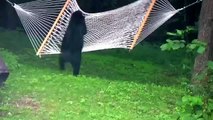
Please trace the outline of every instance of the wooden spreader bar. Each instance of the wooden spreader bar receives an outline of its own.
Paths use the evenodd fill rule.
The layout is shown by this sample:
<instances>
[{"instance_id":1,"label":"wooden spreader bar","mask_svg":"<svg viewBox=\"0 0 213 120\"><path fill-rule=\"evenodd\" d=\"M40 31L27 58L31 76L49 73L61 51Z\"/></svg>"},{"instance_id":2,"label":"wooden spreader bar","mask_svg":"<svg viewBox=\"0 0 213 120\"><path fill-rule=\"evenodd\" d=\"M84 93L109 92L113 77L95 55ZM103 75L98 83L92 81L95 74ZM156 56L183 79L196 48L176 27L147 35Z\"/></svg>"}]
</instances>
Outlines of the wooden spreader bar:
<instances>
[{"instance_id":1,"label":"wooden spreader bar","mask_svg":"<svg viewBox=\"0 0 213 120\"><path fill-rule=\"evenodd\" d=\"M66 9L69 4L69 3L73 2L71 0L67 0L65 4L59 14L51 28L44 40L37 52L36 55L41 56L41 53L44 47L47 43L49 39L54 31L58 23L60 23L61 17L63 16Z\"/></svg>"},{"instance_id":2,"label":"wooden spreader bar","mask_svg":"<svg viewBox=\"0 0 213 120\"><path fill-rule=\"evenodd\" d=\"M151 2L149 7L142 22L141 21L141 25L140 25L136 34L134 37L132 44L130 48L130 50L132 50L136 44L138 39L139 39L140 36L143 30L149 16L157 0L152 0L152 2Z\"/></svg>"}]
</instances>

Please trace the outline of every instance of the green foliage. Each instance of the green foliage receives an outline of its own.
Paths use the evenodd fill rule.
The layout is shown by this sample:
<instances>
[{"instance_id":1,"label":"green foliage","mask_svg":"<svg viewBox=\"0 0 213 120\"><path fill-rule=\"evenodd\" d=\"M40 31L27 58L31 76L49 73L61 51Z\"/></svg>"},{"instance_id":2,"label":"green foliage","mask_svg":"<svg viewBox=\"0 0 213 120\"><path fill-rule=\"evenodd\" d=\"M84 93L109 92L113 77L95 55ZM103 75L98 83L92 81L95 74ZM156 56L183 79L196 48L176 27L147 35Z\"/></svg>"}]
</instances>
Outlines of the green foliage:
<instances>
[{"instance_id":1,"label":"green foliage","mask_svg":"<svg viewBox=\"0 0 213 120\"><path fill-rule=\"evenodd\" d=\"M191 109L192 109L196 106L202 106L203 104L202 98L199 96L188 96L190 95L182 97L182 102L185 107L186 105L187 110L188 108Z\"/></svg>"},{"instance_id":2,"label":"green foliage","mask_svg":"<svg viewBox=\"0 0 213 120\"><path fill-rule=\"evenodd\" d=\"M186 48L186 50L192 52L192 54L195 50L195 53L202 54L205 52L206 48L206 46L207 44L197 39L194 39L191 43L187 43L187 45L184 39L185 35L190 33L196 31L196 28L195 27L187 26L186 29L182 30L176 30L176 32L167 32L168 37L170 38L168 39L167 39L165 44L161 45L161 47L160 47L162 51L165 51L178 50L182 48Z\"/></svg>"},{"instance_id":3,"label":"green foliage","mask_svg":"<svg viewBox=\"0 0 213 120\"><path fill-rule=\"evenodd\" d=\"M203 97L199 96L191 96L187 95L182 97L182 100L180 104L181 104L180 106L182 107L178 108L177 108L179 112L179 119L182 120L211 120L213 116L213 103L212 99L209 99L207 103L208 104L205 104L204 99Z\"/></svg>"},{"instance_id":4,"label":"green foliage","mask_svg":"<svg viewBox=\"0 0 213 120\"><path fill-rule=\"evenodd\" d=\"M209 78L209 81L207 86L205 89L202 87L200 87L204 89L196 88L192 87L194 92L201 93L206 97L204 101L203 98L199 96L189 96L187 95L182 98L180 112L180 119L183 120L207 120L211 119L213 113L212 108L212 103L210 102L205 102L208 101L212 101L212 100L209 96L213 93L212 89L213 87L212 83L213 75L213 62L209 60L208 65L208 69L204 71L196 77L196 80L198 80L202 81L207 78L207 81ZM193 31L196 31L196 29L192 27L188 27L184 30L176 30L176 32L168 32L167 34L171 39L166 40L167 43L164 44L160 47L162 51L167 51L178 50L182 48L183 48L187 49L185 50L196 55L199 54L203 54L206 50L206 48L207 44L197 39L194 39L191 43L187 43L187 45L184 39L183 41L185 35ZM174 39L175 37L175 41ZM209 109L210 107L210 111Z\"/></svg>"},{"instance_id":5,"label":"green foliage","mask_svg":"<svg viewBox=\"0 0 213 120\"><path fill-rule=\"evenodd\" d=\"M185 39L185 35L190 33L198 31L197 30L197 28L193 26L187 26L186 29L182 30L178 30L178 29L174 32L167 32L168 37L172 39L176 39L175 38L180 40L184 40Z\"/></svg>"},{"instance_id":6,"label":"green foliage","mask_svg":"<svg viewBox=\"0 0 213 120\"><path fill-rule=\"evenodd\" d=\"M179 51L183 49L184 50L187 57L190 58L191 58L190 65L187 61L183 61L186 60L183 58L183 60L182 64L179 65L178 69L182 69L183 72L187 73L190 71L191 71L192 64L194 60L195 55L192 51L196 49L199 49L198 52L201 52L202 44L196 40L195 40L190 44L187 45L186 41L184 39L185 35L191 32L197 31L196 30L196 28L192 27L188 27L184 30L176 30L176 32L167 32L168 37L169 37L166 41L166 43L161 45L160 48L163 51ZM191 48L192 46L194 47L193 49ZM186 52L186 51L190 51L191 52ZM189 74L189 76L191 76L190 73ZM178 57L176 54L175 56ZM175 53L177 54L177 52ZM182 57L181 55L180 57ZM185 73L181 73L183 74Z\"/></svg>"},{"instance_id":7,"label":"green foliage","mask_svg":"<svg viewBox=\"0 0 213 120\"><path fill-rule=\"evenodd\" d=\"M166 43L160 46L161 50L164 51L179 50L177 49L183 48L185 47L185 43L184 36L186 31L184 30L178 30L177 28L176 32L167 32L167 36L168 34L169 39L166 40Z\"/></svg>"},{"instance_id":8,"label":"green foliage","mask_svg":"<svg viewBox=\"0 0 213 120\"><path fill-rule=\"evenodd\" d=\"M208 69L212 71L213 71L213 61L208 61Z\"/></svg>"},{"instance_id":9,"label":"green foliage","mask_svg":"<svg viewBox=\"0 0 213 120\"><path fill-rule=\"evenodd\" d=\"M196 51L196 53L201 54L203 54L205 52L207 44L197 39L194 40L186 46L188 50L194 52L192 51Z\"/></svg>"},{"instance_id":10,"label":"green foliage","mask_svg":"<svg viewBox=\"0 0 213 120\"><path fill-rule=\"evenodd\" d=\"M202 113L203 108L202 108L204 103L203 102L202 97L198 96L194 96L186 95L187 96L183 96L182 99L181 104L180 102L181 106L180 104L181 107L179 111L180 119L181 120L204 120L203 117L203 111Z\"/></svg>"},{"instance_id":11,"label":"green foliage","mask_svg":"<svg viewBox=\"0 0 213 120\"><path fill-rule=\"evenodd\" d=\"M181 39L185 39L184 38L185 31L183 30L178 30L177 28L176 32L167 32L167 35L171 37L172 36L173 37L177 37Z\"/></svg>"},{"instance_id":12,"label":"green foliage","mask_svg":"<svg viewBox=\"0 0 213 120\"><path fill-rule=\"evenodd\" d=\"M164 51L178 50L178 49L186 47L185 46L185 41L183 40L173 40L167 39L166 42L168 42L160 46L161 50Z\"/></svg>"},{"instance_id":13,"label":"green foliage","mask_svg":"<svg viewBox=\"0 0 213 120\"><path fill-rule=\"evenodd\" d=\"M164 51L178 50L182 48L185 48L186 46L187 51L194 52L195 50L195 53L199 54L203 54L205 52L206 48L206 46L207 44L203 42L198 40L198 39L193 40L192 42L187 44L188 45L184 44L187 43L183 40L173 40L167 39L166 42L168 42L160 46L161 50Z\"/></svg>"},{"instance_id":14,"label":"green foliage","mask_svg":"<svg viewBox=\"0 0 213 120\"><path fill-rule=\"evenodd\" d=\"M212 114L212 115L213 118L213 113L212 113L213 111L213 100L211 98L210 100L209 98L208 103L206 111L207 109L207 113Z\"/></svg>"},{"instance_id":15,"label":"green foliage","mask_svg":"<svg viewBox=\"0 0 213 120\"><path fill-rule=\"evenodd\" d=\"M20 64L18 62L18 56L14 55L11 51L10 53L9 51L2 48L0 48L0 58L4 60L6 64L9 68L10 70L14 70L20 67Z\"/></svg>"}]
</instances>

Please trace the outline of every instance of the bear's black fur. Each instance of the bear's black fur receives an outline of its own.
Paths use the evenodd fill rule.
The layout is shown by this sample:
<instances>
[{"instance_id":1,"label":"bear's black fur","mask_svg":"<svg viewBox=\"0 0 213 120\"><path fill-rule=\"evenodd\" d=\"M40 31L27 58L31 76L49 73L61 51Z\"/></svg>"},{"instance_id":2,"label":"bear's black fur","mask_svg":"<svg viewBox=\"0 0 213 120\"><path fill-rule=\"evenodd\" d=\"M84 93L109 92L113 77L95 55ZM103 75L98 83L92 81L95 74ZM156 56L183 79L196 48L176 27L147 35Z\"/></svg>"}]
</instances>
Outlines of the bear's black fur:
<instances>
[{"instance_id":1,"label":"bear's black fur","mask_svg":"<svg viewBox=\"0 0 213 120\"><path fill-rule=\"evenodd\" d=\"M87 32L87 30L85 22L85 18L82 13L81 11L77 11L73 13L66 32L64 38L62 42L61 50L61 54L59 58L59 61L60 69L64 70L65 68L65 63L67 62L71 63L71 64L73 68L73 75L76 76L79 74L81 62L81 56L83 45L83 37Z\"/></svg>"},{"instance_id":2,"label":"bear's black fur","mask_svg":"<svg viewBox=\"0 0 213 120\"><path fill-rule=\"evenodd\" d=\"M0 88L2 86L7 79L9 75L9 71L7 67L3 61L3 59L2 61L0 57Z\"/></svg>"}]
</instances>

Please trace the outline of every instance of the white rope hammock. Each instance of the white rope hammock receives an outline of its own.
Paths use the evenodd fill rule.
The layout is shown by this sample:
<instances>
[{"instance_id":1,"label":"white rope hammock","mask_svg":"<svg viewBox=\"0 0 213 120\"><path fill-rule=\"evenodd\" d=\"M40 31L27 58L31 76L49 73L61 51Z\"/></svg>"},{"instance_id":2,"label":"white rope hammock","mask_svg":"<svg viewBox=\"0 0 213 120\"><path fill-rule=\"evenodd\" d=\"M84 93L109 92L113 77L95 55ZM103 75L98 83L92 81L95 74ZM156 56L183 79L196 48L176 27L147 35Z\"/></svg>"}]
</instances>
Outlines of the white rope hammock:
<instances>
[{"instance_id":1,"label":"white rope hammock","mask_svg":"<svg viewBox=\"0 0 213 120\"><path fill-rule=\"evenodd\" d=\"M86 25L88 30L86 35L84 37L84 43L83 52L107 49L118 48L132 49L140 42L144 39L165 22L179 11L184 9L188 6L177 10L170 4L168 0L139 0L135 2L125 6L117 9L104 12L96 13L87 13L81 10L76 1L77 0L38 0L30 2L19 4L14 4L7 0L15 9L28 36L34 49L39 56L49 54L60 54L60 49L61 43L65 33L70 19L73 12L78 10L82 11L85 16ZM197 0L197 1L189 5L190 6L201 1L202 0Z\"/></svg>"}]
</instances>

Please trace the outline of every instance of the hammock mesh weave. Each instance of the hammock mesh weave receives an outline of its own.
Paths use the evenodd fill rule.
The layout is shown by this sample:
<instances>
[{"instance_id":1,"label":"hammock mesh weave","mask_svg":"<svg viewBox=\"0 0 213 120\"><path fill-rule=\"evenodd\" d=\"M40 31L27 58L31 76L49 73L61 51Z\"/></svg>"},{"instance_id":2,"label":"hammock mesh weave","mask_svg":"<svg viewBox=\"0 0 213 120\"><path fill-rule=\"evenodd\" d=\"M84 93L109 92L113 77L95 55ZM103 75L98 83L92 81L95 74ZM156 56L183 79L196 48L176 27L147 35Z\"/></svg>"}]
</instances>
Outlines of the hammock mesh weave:
<instances>
[{"instance_id":1,"label":"hammock mesh weave","mask_svg":"<svg viewBox=\"0 0 213 120\"><path fill-rule=\"evenodd\" d=\"M72 13L78 10L82 11L85 16L85 19L88 32L84 37L84 43L83 52L107 49L118 48L132 49L139 43L170 18L179 11L174 8L167 0L139 0L135 2L117 9L112 10L104 12L96 13L87 13L81 10L76 1L77 0L37 0L35 1L13 5L31 42L34 49L39 56L47 54L60 54L60 47L70 19L72 15Z\"/></svg>"}]
</instances>

